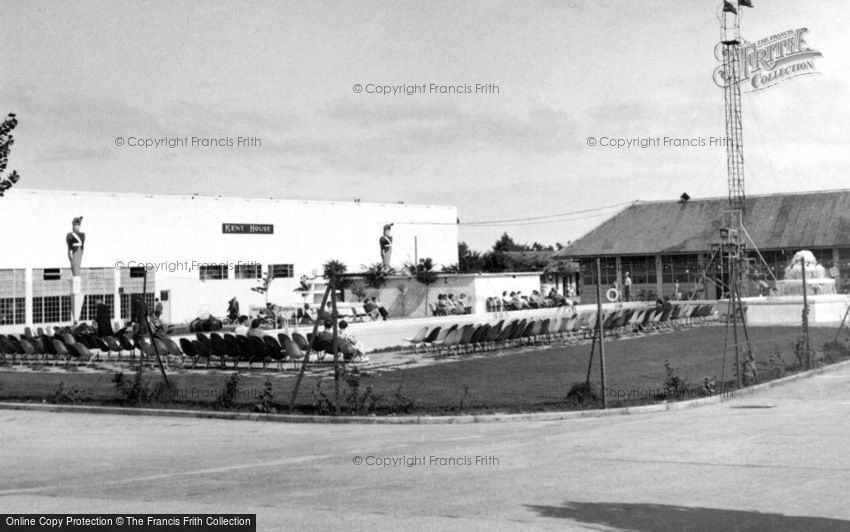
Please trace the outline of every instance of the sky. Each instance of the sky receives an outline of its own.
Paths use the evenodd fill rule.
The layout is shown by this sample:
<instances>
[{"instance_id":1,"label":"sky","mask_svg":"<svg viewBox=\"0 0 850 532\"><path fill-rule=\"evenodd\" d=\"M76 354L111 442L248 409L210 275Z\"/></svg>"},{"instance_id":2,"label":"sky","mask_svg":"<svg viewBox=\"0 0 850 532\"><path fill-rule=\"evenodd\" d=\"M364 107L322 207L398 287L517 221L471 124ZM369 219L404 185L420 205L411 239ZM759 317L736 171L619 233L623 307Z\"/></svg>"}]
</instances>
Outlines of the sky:
<instances>
[{"instance_id":1,"label":"sky","mask_svg":"<svg viewBox=\"0 0 850 532\"><path fill-rule=\"evenodd\" d=\"M16 112L19 120L9 166L22 174L21 188L353 200L458 206L460 239L484 251L505 231L518 242L565 243L576 239L631 202L727 195L724 146L602 147L603 139L662 138L708 139L724 135L723 92L713 81L714 48L719 39L718 1L676 0L642 2L608 1L289 1L223 2L147 1L57 2L0 0L0 113ZM850 19L850 1L755 0L742 17L742 35L753 42L790 29L807 28L806 43L823 54L816 59L818 75L802 76L743 97L745 176L748 195L847 188L850 60L845 28ZM145 142L224 138L224 146L144 147ZM380 87L423 85L425 90L411 94L380 94Z\"/></svg>"}]
</instances>

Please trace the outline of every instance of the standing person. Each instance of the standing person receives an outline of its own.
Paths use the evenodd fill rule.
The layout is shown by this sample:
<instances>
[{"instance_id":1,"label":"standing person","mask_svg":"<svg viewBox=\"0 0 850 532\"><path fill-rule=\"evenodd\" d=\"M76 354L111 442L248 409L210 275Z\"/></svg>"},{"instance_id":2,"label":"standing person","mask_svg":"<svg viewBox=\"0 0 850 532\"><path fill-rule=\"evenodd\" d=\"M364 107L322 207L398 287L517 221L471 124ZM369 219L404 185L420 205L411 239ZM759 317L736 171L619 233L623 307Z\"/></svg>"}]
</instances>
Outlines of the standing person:
<instances>
[{"instance_id":1,"label":"standing person","mask_svg":"<svg viewBox=\"0 0 850 532\"><path fill-rule=\"evenodd\" d=\"M629 302L631 297L631 292L632 280L629 272L626 272L624 282L624 301Z\"/></svg>"},{"instance_id":2,"label":"standing person","mask_svg":"<svg viewBox=\"0 0 850 532\"><path fill-rule=\"evenodd\" d=\"M140 335L148 334L147 317L147 306L142 298L142 296L137 294L133 298L131 320L137 324L136 333Z\"/></svg>"},{"instance_id":3,"label":"standing person","mask_svg":"<svg viewBox=\"0 0 850 532\"><path fill-rule=\"evenodd\" d=\"M240 309L238 300L234 296L228 303L227 315L229 320L233 322L237 321L239 317L239 311Z\"/></svg>"},{"instance_id":4,"label":"standing person","mask_svg":"<svg viewBox=\"0 0 850 532\"><path fill-rule=\"evenodd\" d=\"M383 228L383 235L379 238L380 250L383 266L386 270L390 268L391 253L392 253L393 238L390 234L391 228L393 224L386 224Z\"/></svg>"},{"instance_id":5,"label":"standing person","mask_svg":"<svg viewBox=\"0 0 850 532\"><path fill-rule=\"evenodd\" d=\"M109 308L102 299L98 299L96 306L96 312L97 334L99 337L112 336L113 332L111 322L111 313Z\"/></svg>"},{"instance_id":6,"label":"standing person","mask_svg":"<svg viewBox=\"0 0 850 532\"><path fill-rule=\"evenodd\" d=\"M156 298L155 301L154 311L154 315L158 318L160 318L162 314L163 310L163 306L159 298Z\"/></svg>"}]
</instances>

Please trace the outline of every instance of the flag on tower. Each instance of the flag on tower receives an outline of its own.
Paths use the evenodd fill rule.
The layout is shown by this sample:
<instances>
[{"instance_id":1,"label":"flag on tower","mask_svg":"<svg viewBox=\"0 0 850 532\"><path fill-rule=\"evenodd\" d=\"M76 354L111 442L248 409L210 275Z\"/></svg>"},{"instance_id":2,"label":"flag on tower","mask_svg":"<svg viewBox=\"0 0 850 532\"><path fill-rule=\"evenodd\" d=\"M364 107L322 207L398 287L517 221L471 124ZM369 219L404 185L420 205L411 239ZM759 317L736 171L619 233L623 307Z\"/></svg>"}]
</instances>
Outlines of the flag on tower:
<instances>
[{"instance_id":1,"label":"flag on tower","mask_svg":"<svg viewBox=\"0 0 850 532\"><path fill-rule=\"evenodd\" d=\"M753 8L753 4L752 4L751 0L738 0L738 6L748 7Z\"/></svg>"},{"instance_id":2,"label":"flag on tower","mask_svg":"<svg viewBox=\"0 0 850 532\"><path fill-rule=\"evenodd\" d=\"M738 14L736 9L728 0L724 0L723 12L730 12L734 14Z\"/></svg>"}]
</instances>

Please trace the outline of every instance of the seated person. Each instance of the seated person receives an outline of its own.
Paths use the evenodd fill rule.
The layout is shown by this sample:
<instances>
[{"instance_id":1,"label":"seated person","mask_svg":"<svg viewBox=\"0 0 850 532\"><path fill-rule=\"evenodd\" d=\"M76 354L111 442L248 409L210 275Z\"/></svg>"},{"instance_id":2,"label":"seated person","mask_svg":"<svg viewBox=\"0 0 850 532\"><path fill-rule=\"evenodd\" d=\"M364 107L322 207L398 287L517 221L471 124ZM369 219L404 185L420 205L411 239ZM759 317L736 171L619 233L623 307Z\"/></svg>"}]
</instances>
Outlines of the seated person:
<instances>
[{"instance_id":1,"label":"seated person","mask_svg":"<svg viewBox=\"0 0 850 532\"><path fill-rule=\"evenodd\" d=\"M517 310L513 306L513 298L515 294L514 292L508 293L507 291L503 291L502 295L501 304L501 308L504 310Z\"/></svg>"},{"instance_id":2,"label":"seated person","mask_svg":"<svg viewBox=\"0 0 850 532\"><path fill-rule=\"evenodd\" d=\"M371 299L371 303L373 307L377 310L378 314L385 322L388 317L388 311L381 305L377 301L376 297L373 296ZM373 318L376 319L378 318Z\"/></svg>"},{"instance_id":3,"label":"seated person","mask_svg":"<svg viewBox=\"0 0 850 532\"><path fill-rule=\"evenodd\" d=\"M448 314L458 314L463 313L458 311L457 304L454 298L454 294L448 294L446 301L446 309Z\"/></svg>"},{"instance_id":4,"label":"seated person","mask_svg":"<svg viewBox=\"0 0 850 532\"><path fill-rule=\"evenodd\" d=\"M339 329L339 337L340 341L338 344L340 352L343 354L344 360L348 361L358 357L362 360L365 361L364 355L365 349L362 343L358 340L347 330L348 324L345 320L341 320L338 325Z\"/></svg>"},{"instance_id":5,"label":"seated person","mask_svg":"<svg viewBox=\"0 0 850 532\"><path fill-rule=\"evenodd\" d=\"M521 310L524 308L528 308L521 296L520 292L512 292L512 298L511 303L514 310Z\"/></svg>"},{"instance_id":6,"label":"seated person","mask_svg":"<svg viewBox=\"0 0 850 532\"><path fill-rule=\"evenodd\" d=\"M234 332L235 335L239 335L246 336L249 331L249 327L248 316L243 315L238 318L238 325L235 327Z\"/></svg>"},{"instance_id":7,"label":"seated person","mask_svg":"<svg viewBox=\"0 0 850 532\"><path fill-rule=\"evenodd\" d=\"M333 353L333 322L330 320L323 320L323 329L317 333L312 343L312 347L318 354L321 359L324 355L320 353Z\"/></svg>"},{"instance_id":8,"label":"seated person","mask_svg":"<svg viewBox=\"0 0 850 532\"><path fill-rule=\"evenodd\" d=\"M528 299L528 305L532 308L540 308L543 304L540 294L537 290L533 290L531 294Z\"/></svg>"},{"instance_id":9,"label":"seated person","mask_svg":"<svg viewBox=\"0 0 850 532\"><path fill-rule=\"evenodd\" d=\"M365 313L373 320L378 320L379 312L376 304L374 304L368 297L364 303L363 308Z\"/></svg>"},{"instance_id":10,"label":"seated person","mask_svg":"<svg viewBox=\"0 0 850 532\"><path fill-rule=\"evenodd\" d=\"M86 322L82 322L74 328L72 332L73 335L90 335L94 333L94 328Z\"/></svg>"},{"instance_id":11,"label":"seated person","mask_svg":"<svg viewBox=\"0 0 850 532\"><path fill-rule=\"evenodd\" d=\"M131 321L130 322L126 322L124 326L115 333L115 335L122 335L135 336L138 329L138 323Z\"/></svg>"},{"instance_id":12,"label":"seated person","mask_svg":"<svg viewBox=\"0 0 850 532\"><path fill-rule=\"evenodd\" d=\"M251 321L250 329L247 331L246 336L250 337L254 336L255 337L262 337L265 335L263 331L260 327L262 322L259 318L256 318Z\"/></svg>"},{"instance_id":13,"label":"seated person","mask_svg":"<svg viewBox=\"0 0 850 532\"><path fill-rule=\"evenodd\" d=\"M664 300L662 304L662 310L666 311L671 310L672 310L673 306L670 300L669 296L664 296Z\"/></svg>"},{"instance_id":14,"label":"seated person","mask_svg":"<svg viewBox=\"0 0 850 532\"><path fill-rule=\"evenodd\" d=\"M472 308L470 302L466 300L466 295L463 293L461 293L458 298L457 303L458 314L471 314Z\"/></svg>"},{"instance_id":15,"label":"seated person","mask_svg":"<svg viewBox=\"0 0 850 532\"><path fill-rule=\"evenodd\" d=\"M301 324L309 324L313 323L317 319L316 312L312 309L311 309L309 304L305 302L303 309L298 309L296 316Z\"/></svg>"},{"instance_id":16,"label":"seated person","mask_svg":"<svg viewBox=\"0 0 850 532\"><path fill-rule=\"evenodd\" d=\"M148 320L150 327L150 331L154 336L158 338L163 339L167 338L172 328L170 325L166 325L155 312L150 314Z\"/></svg>"},{"instance_id":17,"label":"seated person","mask_svg":"<svg viewBox=\"0 0 850 532\"><path fill-rule=\"evenodd\" d=\"M333 320L332 316L333 312L332 305L330 301L326 302L326 303L324 308L320 308L317 313L317 318L320 322L324 322L328 320Z\"/></svg>"}]
</instances>

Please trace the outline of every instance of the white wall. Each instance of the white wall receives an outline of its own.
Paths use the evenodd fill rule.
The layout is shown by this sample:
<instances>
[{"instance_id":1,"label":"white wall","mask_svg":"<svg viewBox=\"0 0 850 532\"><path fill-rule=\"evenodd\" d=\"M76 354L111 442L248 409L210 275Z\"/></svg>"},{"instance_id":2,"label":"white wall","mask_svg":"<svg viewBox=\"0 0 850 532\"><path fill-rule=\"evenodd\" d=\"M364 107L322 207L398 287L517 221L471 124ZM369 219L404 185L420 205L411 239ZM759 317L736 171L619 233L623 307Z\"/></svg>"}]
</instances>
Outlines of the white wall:
<instances>
[{"instance_id":1,"label":"white wall","mask_svg":"<svg viewBox=\"0 0 850 532\"><path fill-rule=\"evenodd\" d=\"M215 314L223 315L228 300L236 295L244 309L264 301L264 296L249 289L259 283L251 280L199 280L199 263L259 262L264 267L269 264L294 264L294 278L274 280L269 299L281 305L303 301L294 291L300 275L321 272L321 265L331 258L345 262L351 272L380 260L378 241L385 223L395 223L392 263L397 267L414 257L414 235L418 240L418 257L431 257L437 265L457 263L457 211L456 207L365 203L125 194L82 192L36 191L17 188L1 200L0 223L6 230L0 242L0 268L68 268L65 240L72 218L83 215L82 231L87 235L82 267L115 267L116 261L160 264L164 268L156 273L156 290L171 290L171 316L173 321L192 320L205 305ZM274 234L222 234L223 223L274 224Z\"/></svg>"}]
</instances>

